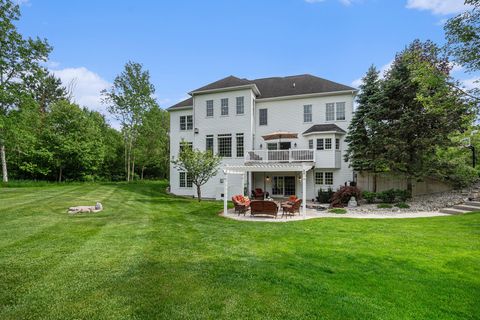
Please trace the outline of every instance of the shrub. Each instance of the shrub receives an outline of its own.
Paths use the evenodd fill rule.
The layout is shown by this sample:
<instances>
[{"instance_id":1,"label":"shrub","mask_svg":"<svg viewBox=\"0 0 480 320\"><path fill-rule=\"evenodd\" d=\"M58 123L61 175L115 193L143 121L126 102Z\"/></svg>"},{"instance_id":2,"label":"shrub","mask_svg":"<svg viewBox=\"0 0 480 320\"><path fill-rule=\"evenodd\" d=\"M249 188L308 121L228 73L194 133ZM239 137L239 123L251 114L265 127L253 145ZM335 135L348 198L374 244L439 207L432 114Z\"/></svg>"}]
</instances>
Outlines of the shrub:
<instances>
[{"instance_id":1,"label":"shrub","mask_svg":"<svg viewBox=\"0 0 480 320\"><path fill-rule=\"evenodd\" d=\"M394 189L390 189L382 192L380 192L376 195L385 203L392 203L394 202L396 197L396 193Z\"/></svg>"},{"instance_id":2,"label":"shrub","mask_svg":"<svg viewBox=\"0 0 480 320\"><path fill-rule=\"evenodd\" d=\"M411 198L411 195L409 191L407 190L396 189L395 191L394 189L397 198L402 202L404 202Z\"/></svg>"},{"instance_id":3,"label":"shrub","mask_svg":"<svg viewBox=\"0 0 480 320\"><path fill-rule=\"evenodd\" d=\"M364 191L363 193L362 191L362 196L367 202L368 203L373 203L375 200L377 196L378 195L374 192Z\"/></svg>"},{"instance_id":4,"label":"shrub","mask_svg":"<svg viewBox=\"0 0 480 320\"><path fill-rule=\"evenodd\" d=\"M333 209L329 209L328 212L338 214L346 214L347 212L347 210L342 208L331 208Z\"/></svg>"},{"instance_id":5,"label":"shrub","mask_svg":"<svg viewBox=\"0 0 480 320\"><path fill-rule=\"evenodd\" d=\"M377 208L392 208L393 206L391 204L387 203L381 203L377 205Z\"/></svg>"},{"instance_id":6,"label":"shrub","mask_svg":"<svg viewBox=\"0 0 480 320\"><path fill-rule=\"evenodd\" d=\"M357 200L361 199L361 194L360 190L356 187L348 186L342 186L338 191L333 194L332 198L331 207L342 207L347 204L348 204L348 202L352 196L356 198Z\"/></svg>"},{"instance_id":7,"label":"shrub","mask_svg":"<svg viewBox=\"0 0 480 320\"><path fill-rule=\"evenodd\" d=\"M325 190L319 189L318 192L317 201L320 203L330 203L333 195L334 193L332 189L331 188L327 188L329 189L324 191Z\"/></svg>"},{"instance_id":8,"label":"shrub","mask_svg":"<svg viewBox=\"0 0 480 320\"><path fill-rule=\"evenodd\" d=\"M403 208L405 209L410 208L410 204L409 206L408 204L404 202L400 202L394 205L399 208Z\"/></svg>"}]
</instances>

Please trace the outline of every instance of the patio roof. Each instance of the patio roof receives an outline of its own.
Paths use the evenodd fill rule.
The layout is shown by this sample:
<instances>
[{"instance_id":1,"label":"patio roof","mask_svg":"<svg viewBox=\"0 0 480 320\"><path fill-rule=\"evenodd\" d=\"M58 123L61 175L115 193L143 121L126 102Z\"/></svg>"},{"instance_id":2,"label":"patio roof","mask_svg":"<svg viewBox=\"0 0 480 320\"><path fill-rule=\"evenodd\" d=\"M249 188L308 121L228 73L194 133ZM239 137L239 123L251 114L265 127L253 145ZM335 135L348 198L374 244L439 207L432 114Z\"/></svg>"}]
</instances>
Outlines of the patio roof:
<instances>
[{"instance_id":1,"label":"patio roof","mask_svg":"<svg viewBox=\"0 0 480 320\"><path fill-rule=\"evenodd\" d=\"M224 173L233 174L242 174L246 172L296 172L307 171L313 168L313 163L253 163L255 164L239 165L226 165L223 169Z\"/></svg>"}]
</instances>

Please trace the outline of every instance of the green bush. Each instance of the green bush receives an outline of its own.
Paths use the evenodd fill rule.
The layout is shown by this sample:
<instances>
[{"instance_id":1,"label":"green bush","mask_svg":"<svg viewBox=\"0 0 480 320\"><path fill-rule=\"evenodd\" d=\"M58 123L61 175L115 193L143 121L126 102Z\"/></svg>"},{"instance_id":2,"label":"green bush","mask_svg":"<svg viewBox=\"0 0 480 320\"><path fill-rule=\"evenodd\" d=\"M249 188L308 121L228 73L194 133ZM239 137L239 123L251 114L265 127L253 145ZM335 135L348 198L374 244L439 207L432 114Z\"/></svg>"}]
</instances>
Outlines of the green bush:
<instances>
[{"instance_id":1,"label":"green bush","mask_svg":"<svg viewBox=\"0 0 480 320\"><path fill-rule=\"evenodd\" d=\"M410 208L410 204L409 206L408 204L404 202L400 202L396 204L395 203L395 207L401 208L405 209Z\"/></svg>"},{"instance_id":2,"label":"green bush","mask_svg":"<svg viewBox=\"0 0 480 320\"><path fill-rule=\"evenodd\" d=\"M332 189L331 188L327 188L329 189L324 191L325 190L319 189L318 192L317 201L320 203L330 203L331 201L331 199L334 193Z\"/></svg>"},{"instance_id":3,"label":"green bush","mask_svg":"<svg viewBox=\"0 0 480 320\"><path fill-rule=\"evenodd\" d=\"M362 193L362 197L368 202L366 203L374 203L375 200L377 196L378 195L374 192L365 191Z\"/></svg>"},{"instance_id":4,"label":"green bush","mask_svg":"<svg viewBox=\"0 0 480 320\"><path fill-rule=\"evenodd\" d=\"M331 208L333 209L329 209L328 212L338 214L346 214L347 212L347 210L342 208Z\"/></svg>"},{"instance_id":5,"label":"green bush","mask_svg":"<svg viewBox=\"0 0 480 320\"><path fill-rule=\"evenodd\" d=\"M397 197L399 201L404 202L411 198L411 195L409 191L407 190L397 189L393 190L395 191L396 197Z\"/></svg>"},{"instance_id":6,"label":"green bush","mask_svg":"<svg viewBox=\"0 0 480 320\"><path fill-rule=\"evenodd\" d=\"M381 203L377 205L377 208L393 208L393 206L391 204L387 203Z\"/></svg>"},{"instance_id":7,"label":"green bush","mask_svg":"<svg viewBox=\"0 0 480 320\"><path fill-rule=\"evenodd\" d=\"M396 195L396 191L393 189L389 189L378 193L377 196L379 198L385 203L392 203L395 201Z\"/></svg>"}]
</instances>

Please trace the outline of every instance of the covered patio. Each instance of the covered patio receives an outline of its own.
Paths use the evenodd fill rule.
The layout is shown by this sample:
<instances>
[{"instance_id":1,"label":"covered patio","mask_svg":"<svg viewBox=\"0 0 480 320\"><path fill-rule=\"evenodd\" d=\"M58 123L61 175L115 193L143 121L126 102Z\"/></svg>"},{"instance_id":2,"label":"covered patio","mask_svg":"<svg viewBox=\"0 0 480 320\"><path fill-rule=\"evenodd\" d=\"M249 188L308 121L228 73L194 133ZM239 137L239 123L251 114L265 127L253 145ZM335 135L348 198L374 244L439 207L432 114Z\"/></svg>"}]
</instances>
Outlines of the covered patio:
<instances>
[{"instance_id":1,"label":"covered patio","mask_svg":"<svg viewBox=\"0 0 480 320\"><path fill-rule=\"evenodd\" d=\"M223 171L225 175L224 182L224 209L223 211L226 216L228 213L228 200L232 195L228 194L228 180L229 175L242 175L242 186L245 186L245 176L248 175L248 190L253 190L252 172L292 172L301 173L302 187L302 208L301 213L304 218L307 214L306 180L307 172L308 171L313 168L313 163L250 163L252 164L238 165L228 165L223 168Z\"/></svg>"}]
</instances>

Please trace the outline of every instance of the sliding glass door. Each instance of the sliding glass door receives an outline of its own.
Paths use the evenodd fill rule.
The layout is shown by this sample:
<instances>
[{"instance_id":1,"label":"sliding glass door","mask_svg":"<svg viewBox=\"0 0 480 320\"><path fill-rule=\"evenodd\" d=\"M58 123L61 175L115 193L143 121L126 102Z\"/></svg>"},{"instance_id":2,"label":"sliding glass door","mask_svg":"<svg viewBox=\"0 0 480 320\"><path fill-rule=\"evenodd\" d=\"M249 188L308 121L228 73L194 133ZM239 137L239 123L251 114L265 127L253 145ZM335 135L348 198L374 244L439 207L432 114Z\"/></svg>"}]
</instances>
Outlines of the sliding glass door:
<instances>
[{"instance_id":1,"label":"sliding glass door","mask_svg":"<svg viewBox=\"0 0 480 320\"><path fill-rule=\"evenodd\" d=\"M286 196L295 195L296 188L295 187L295 176L273 176L272 185L272 195L275 196Z\"/></svg>"}]
</instances>

